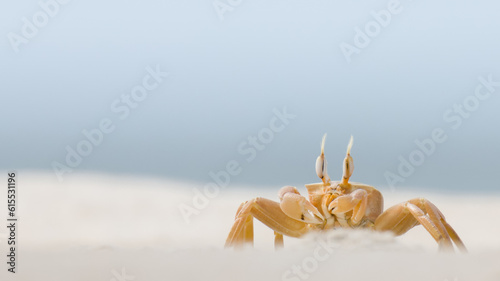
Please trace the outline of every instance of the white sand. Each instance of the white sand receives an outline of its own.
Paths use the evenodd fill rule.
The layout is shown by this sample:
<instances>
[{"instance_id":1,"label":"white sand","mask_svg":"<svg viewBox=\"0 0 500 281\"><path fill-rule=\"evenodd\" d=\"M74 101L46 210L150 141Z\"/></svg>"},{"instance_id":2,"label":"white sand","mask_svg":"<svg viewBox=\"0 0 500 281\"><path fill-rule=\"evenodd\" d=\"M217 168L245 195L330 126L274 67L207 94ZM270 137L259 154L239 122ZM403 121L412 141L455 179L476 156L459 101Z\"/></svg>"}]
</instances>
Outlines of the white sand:
<instances>
[{"instance_id":1,"label":"white sand","mask_svg":"<svg viewBox=\"0 0 500 281\"><path fill-rule=\"evenodd\" d=\"M285 250L274 252L272 231L257 222L255 248L239 252L222 249L239 202L258 196L275 199L278 187L266 189L244 188L230 188L222 190L199 215L192 216L187 224L178 208L180 204L192 204L193 188L202 188L202 184L184 183L153 179L144 179L93 174L69 176L62 184L57 181L52 173L20 172L19 177L19 213L17 267L15 275L7 272L7 266L3 261L0 267L0 280L265 280L500 280L500 196L465 196L396 191L385 193L386 208L396 203L419 196L427 197L438 206L469 248L469 255L437 253L437 245L420 225L402 237L393 238L389 235L360 231L355 232L335 231L326 237L313 235L302 239L285 238ZM2 257L6 252L6 228L0 228L0 247ZM5 195L3 191L0 195L0 206L5 210ZM1 211L0 218L5 222L7 212ZM328 249L321 247L319 241L329 244ZM305 193L305 187L298 187L301 192Z\"/></svg>"}]
</instances>

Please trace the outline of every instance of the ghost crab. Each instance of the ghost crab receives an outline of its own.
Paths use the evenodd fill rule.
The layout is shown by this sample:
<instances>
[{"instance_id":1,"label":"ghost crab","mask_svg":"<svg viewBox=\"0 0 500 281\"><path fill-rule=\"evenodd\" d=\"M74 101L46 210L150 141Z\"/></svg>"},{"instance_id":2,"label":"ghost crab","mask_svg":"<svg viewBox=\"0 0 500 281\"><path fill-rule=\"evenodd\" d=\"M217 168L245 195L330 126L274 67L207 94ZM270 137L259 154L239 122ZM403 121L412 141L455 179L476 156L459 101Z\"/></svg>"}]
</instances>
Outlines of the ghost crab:
<instances>
[{"instance_id":1,"label":"ghost crab","mask_svg":"<svg viewBox=\"0 0 500 281\"><path fill-rule=\"evenodd\" d=\"M316 162L316 173L323 182L306 185L309 196L309 201L299 193L294 186L283 186L278 193L280 203L267 199L258 197L241 204L237 211L234 223L226 240L225 247L238 247L248 243L253 245L253 218L257 219L274 231L276 248L283 247L283 235L293 237L300 237L312 230L325 230L338 227L349 228L368 228L377 231L391 231L397 236L404 234L415 226L422 225L437 242L440 249L453 251L453 242L463 252L467 252L466 247L452 227L448 224L443 215L435 205L425 198L416 198L396 205L383 212L383 195L372 186L348 181L354 171L353 160L350 154L353 142L351 137L343 164L343 176L341 181L331 181L327 173L327 163L324 155L325 135L321 145L321 153Z\"/></svg>"}]
</instances>

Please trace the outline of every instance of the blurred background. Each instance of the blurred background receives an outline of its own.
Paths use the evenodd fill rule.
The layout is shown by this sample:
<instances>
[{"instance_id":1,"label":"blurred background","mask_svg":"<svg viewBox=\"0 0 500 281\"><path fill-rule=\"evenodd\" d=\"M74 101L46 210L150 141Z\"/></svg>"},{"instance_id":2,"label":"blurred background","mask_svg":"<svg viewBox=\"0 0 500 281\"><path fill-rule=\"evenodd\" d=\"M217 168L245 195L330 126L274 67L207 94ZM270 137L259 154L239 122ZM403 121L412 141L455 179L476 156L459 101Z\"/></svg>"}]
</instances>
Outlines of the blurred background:
<instances>
[{"instance_id":1,"label":"blurred background","mask_svg":"<svg viewBox=\"0 0 500 281\"><path fill-rule=\"evenodd\" d=\"M93 172L157 177L205 183L213 180L209 172L225 171L228 162L237 161L241 172L230 179L230 185L283 186L317 182L315 164L323 134L328 133L326 148L330 177L339 180L342 174L342 162L350 135L354 136L353 156L355 168L352 180L377 186L383 190L400 190L422 187L442 192L457 191L498 192L499 126L500 86L482 86L480 93L490 95L481 100L473 97L481 79L500 81L499 3L492 1L334 1L211 1L70 1L66 3L43 1L2 2L0 12L0 89L1 97L0 126L2 130L0 170L41 170L56 174L54 167L63 172L62 179L84 172ZM81 131L97 129L107 119L115 130L103 134L102 140L72 168L67 164L68 148L74 151L87 138ZM156 69L169 74L136 102L123 101ZM441 132L442 143L429 144L427 154L414 142L432 138L435 129ZM283 123L276 113L294 115ZM403 164L408 173L398 171Z\"/></svg>"}]
</instances>

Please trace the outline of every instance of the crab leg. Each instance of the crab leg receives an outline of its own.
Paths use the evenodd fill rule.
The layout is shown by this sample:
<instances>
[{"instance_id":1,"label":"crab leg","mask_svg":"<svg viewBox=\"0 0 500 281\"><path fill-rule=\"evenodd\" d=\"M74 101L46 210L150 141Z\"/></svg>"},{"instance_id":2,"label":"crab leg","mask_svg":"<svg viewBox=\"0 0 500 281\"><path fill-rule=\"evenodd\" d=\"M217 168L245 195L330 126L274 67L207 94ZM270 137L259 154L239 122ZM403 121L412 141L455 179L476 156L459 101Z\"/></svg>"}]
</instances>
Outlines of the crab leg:
<instances>
[{"instance_id":1,"label":"crab leg","mask_svg":"<svg viewBox=\"0 0 500 281\"><path fill-rule=\"evenodd\" d=\"M456 233L446 221L444 217L438 209L429 200L422 198L416 198L394 206L388 209L376 219L374 229L381 231L385 231L389 230L398 236L405 233L415 226L419 224L423 225L425 229L429 232L440 246L444 249L453 249L452 239L460 250L466 251L465 247Z\"/></svg>"},{"instance_id":2,"label":"crab leg","mask_svg":"<svg viewBox=\"0 0 500 281\"><path fill-rule=\"evenodd\" d=\"M239 209L234 223L226 241L225 247L241 246L246 242L250 243L253 239L253 227L250 231L249 223L254 217L279 234L294 237L300 237L308 231L308 224L291 218L284 213L280 208L280 204L271 200L263 198L256 198L242 204ZM275 240L279 246L279 244L281 239L277 235Z\"/></svg>"},{"instance_id":3,"label":"crab leg","mask_svg":"<svg viewBox=\"0 0 500 281\"><path fill-rule=\"evenodd\" d=\"M429 201L424 199L424 204L426 209L429 210L429 209L433 211L430 214L432 219L432 215L436 220L438 220L441 222L442 226L441 230L448 235L455 244L461 251L466 252L467 252L467 250L464 244L461 240L457 233L455 231L446 221L444 216L439 210L436 206Z\"/></svg>"},{"instance_id":4,"label":"crab leg","mask_svg":"<svg viewBox=\"0 0 500 281\"><path fill-rule=\"evenodd\" d=\"M422 198L421 200L420 198L421 205L422 203L424 208L420 207L421 210L426 210L428 216L438 229L439 233L442 235L443 239L444 246L453 248L452 247L452 242L447 230L446 229L442 222L443 221L445 221L444 217L434 204L427 200Z\"/></svg>"},{"instance_id":5,"label":"crab leg","mask_svg":"<svg viewBox=\"0 0 500 281\"><path fill-rule=\"evenodd\" d=\"M275 245L275 249L283 248L284 246L283 235L275 231L274 230L275 239L274 241Z\"/></svg>"},{"instance_id":6,"label":"crab leg","mask_svg":"<svg viewBox=\"0 0 500 281\"><path fill-rule=\"evenodd\" d=\"M243 241L252 245L253 245L254 236L253 225L253 218L250 216L248 216L245 222L244 227L244 237Z\"/></svg>"},{"instance_id":7,"label":"crab leg","mask_svg":"<svg viewBox=\"0 0 500 281\"><path fill-rule=\"evenodd\" d=\"M446 229L450 237L458 248L463 252L465 253L468 252L467 249L464 244L461 240L460 238L453 228L444 220L442 220L442 222Z\"/></svg>"},{"instance_id":8,"label":"crab leg","mask_svg":"<svg viewBox=\"0 0 500 281\"><path fill-rule=\"evenodd\" d=\"M243 202L239 207L236 213L235 222L238 221L241 225L242 223L242 228L238 235L234 235L233 240L236 244L240 245L249 240L253 243L253 220L249 216L250 220L247 218L246 217L244 221L243 218L240 218L239 215L244 207L248 201L247 202ZM251 221L252 223L252 227L251 229L246 227L248 225L249 221Z\"/></svg>"},{"instance_id":9,"label":"crab leg","mask_svg":"<svg viewBox=\"0 0 500 281\"><path fill-rule=\"evenodd\" d=\"M431 214L432 213L428 211L426 215L423 210L415 205L410 203L406 203L405 206L417 220L421 224L422 224L427 231L431 234L438 244L439 244L440 248L447 249L452 249L453 247L452 242L447 232L443 231L444 227L440 221L435 219Z\"/></svg>"}]
</instances>

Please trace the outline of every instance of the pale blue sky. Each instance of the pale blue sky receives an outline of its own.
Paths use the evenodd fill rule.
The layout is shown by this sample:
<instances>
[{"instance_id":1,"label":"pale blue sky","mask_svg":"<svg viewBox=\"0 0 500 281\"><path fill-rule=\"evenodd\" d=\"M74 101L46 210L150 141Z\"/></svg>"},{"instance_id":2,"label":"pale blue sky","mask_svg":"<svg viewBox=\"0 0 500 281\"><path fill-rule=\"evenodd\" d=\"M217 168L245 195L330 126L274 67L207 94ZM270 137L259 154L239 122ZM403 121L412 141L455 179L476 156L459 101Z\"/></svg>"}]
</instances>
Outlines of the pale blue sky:
<instances>
[{"instance_id":1,"label":"pale blue sky","mask_svg":"<svg viewBox=\"0 0 500 281\"><path fill-rule=\"evenodd\" d=\"M354 45L355 27L363 29L373 18L370 12L385 9L390 1L254 1L244 1L220 20L210 1L72 1L60 7L56 15L16 52L9 41L10 31L22 36L23 17L30 19L42 9L36 1L0 3L0 90L2 97L0 125L4 135L0 144L0 169L38 169L52 171L52 161L64 163L67 145L74 147L84 138L82 130L96 128L103 118L109 118L117 128L74 169L74 173L89 171L157 176L206 182L210 181L209 172L223 169L228 161L235 160L242 165L242 173L231 178L233 183L281 186L288 184L300 186L317 180L314 167L322 135L328 133L326 151L331 178L338 179L341 175L341 164L350 135L354 136L353 154L355 166L353 180L387 188L386 171L397 173L399 155L406 157L417 148L413 141L430 137L434 128L442 128L448 137L398 188L425 186L439 190L498 190L499 126L500 87L477 106L456 130L442 117L446 112L472 95L479 84L478 77L492 75L494 81L500 81L500 4L495 1L400 1L402 12L392 15L390 22L348 63L339 46L343 42ZM111 109L111 104L143 81L147 66L157 66L171 75L122 121ZM284 108L296 116L250 163L237 149L240 144L269 125L274 109Z\"/></svg>"}]
</instances>

